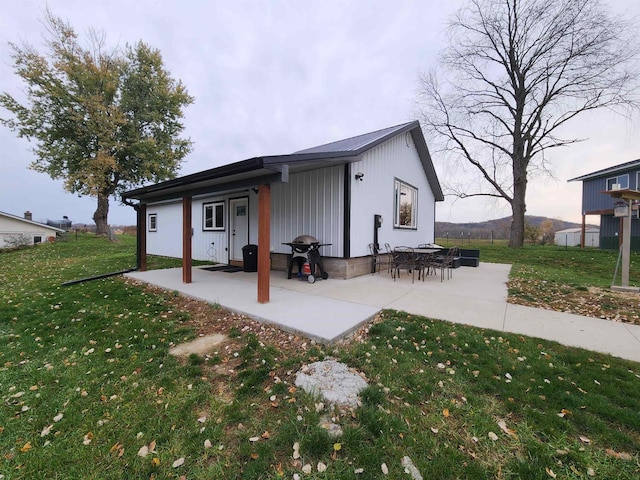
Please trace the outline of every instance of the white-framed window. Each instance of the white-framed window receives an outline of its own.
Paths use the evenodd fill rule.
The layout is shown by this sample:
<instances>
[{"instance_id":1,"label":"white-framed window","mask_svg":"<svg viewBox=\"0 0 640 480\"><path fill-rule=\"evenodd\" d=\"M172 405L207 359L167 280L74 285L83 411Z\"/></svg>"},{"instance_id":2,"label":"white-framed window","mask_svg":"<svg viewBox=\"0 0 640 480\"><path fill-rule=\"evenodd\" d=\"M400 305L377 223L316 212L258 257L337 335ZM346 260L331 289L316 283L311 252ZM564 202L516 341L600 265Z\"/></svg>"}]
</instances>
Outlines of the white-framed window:
<instances>
[{"instance_id":1,"label":"white-framed window","mask_svg":"<svg viewBox=\"0 0 640 480\"><path fill-rule=\"evenodd\" d=\"M36 244L42 243L43 239L41 235L33 235L33 243Z\"/></svg>"},{"instance_id":2,"label":"white-framed window","mask_svg":"<svg viewBox=\"0 0 640 480\"><path fill-rule=\"evenodd\" d=\"M394 228L417 229L417 218L418 192L417 188L399 179L394 179Z\"/></svg>"},{"instance_id":3,"label":"white-framed window","mask_svg":"<svg viewBox=\"0 0 640 480\"><path fill-rule=\"evenodd\" d=\"M614 185L618 185L617 189L629 189L629 174L625 174L621 175L615 177L607 178L606 190L610 191L615 189Z\"/></svg>"},{"instance_id":4,"label":"white-framed window","mask_svg":"<svg viewBox=\"0 0 640 480\"><path fill-rule=\"evenodd\" d=\"M152 232L156 232L157 230L157 215L156 213L152 213L148 215L148 231Z\"/></svg>"},{"instance_id":5,"label":"white-framed window","mask_svg":"<svg viewBox=\"0 0 640 480\"><path fill-rule=\"evenodd\" d=\"M225 214L224 201L208 203L203 204L203 230L208 231L220 231L225 229Z\"/></svg>"}]
</instances>

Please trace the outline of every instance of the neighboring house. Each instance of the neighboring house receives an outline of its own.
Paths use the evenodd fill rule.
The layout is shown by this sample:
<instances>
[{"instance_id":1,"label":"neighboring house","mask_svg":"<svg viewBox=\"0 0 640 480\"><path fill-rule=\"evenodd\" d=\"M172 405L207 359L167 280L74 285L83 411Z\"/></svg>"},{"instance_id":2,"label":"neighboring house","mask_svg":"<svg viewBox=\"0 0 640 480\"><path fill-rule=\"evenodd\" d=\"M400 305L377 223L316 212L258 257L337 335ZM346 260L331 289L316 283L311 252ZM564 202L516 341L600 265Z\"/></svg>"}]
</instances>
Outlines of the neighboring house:
<instances>
[{"instance_id":1,"label":"neighboring house","mask_svg":"<svg viewBox=\"0 0 640 480\"><path fill-rule=\"evenodd\" d=\"M620 243L622 219L614 216L614 205L616 201L611 195L605 192L620 190L627 190L636 191L640 190L640 159L638 159L594 172L571 179L569 181L583 181L582 198L582 204L583 226L587 215L600 215L600 233L599 244L601 248L610 249L617 249ZM631 250L640 251L640 220L637 219L637 210L631 222Z\"/></svg>"},{"instance_id":2,"label":"neighboring house","mask_svg":"<svg viewBox=\"0 0 640 480\"><path fill-rule=\"evenodd\" d=\"M555 244L561 246L581 246L581 241L582 229L578 227L576 228L569 228L555 232L554 239ZM585 239L584 246L589 247L599 247L599 228L590 227L585 229Z\"/></svg>"},{"instance_id":3,"label":"neighboring house","mask_svg":"<svg viewBox=\"0 0 640 480\"><path fill-rule=\"evenodd\" d=\"M261 247L270 253L271 269L284 269L291 249L284 244L303 234L315 236L322 244L331 244L320 249L325 268L332 277L349 278L370 272L371 264L368 247L376 234L379 244L415 246L434 241L435 203L444 199L420 125L415 121L285 155L257 157L127 192L123 198L139 200L138 229L144 232L142 241L147 253L184 258L188 248L193 259L231 263L243 261L242 246L261 243L259 237L268 238L268 244ZM269 225L268 232L258 232L261 219ZM185 221L191 222L192 234L186 237ZM382 216L382 224L376 230L375 215ZM266 203L261 207L261 197Z\"/></svg>"},{"instance_id":4,"label":"neighboring house","mask_svg":"<svg viewBox=\"0 0 640 480\"><path fill-rule=\"evenodd\" d=\"M0 212L0 248L5 248L15 246L19 244L26 245L31 245L46 242L51 239L55 239L57 233L65 233L62 229L32 221L32 212L26 211L23 217L16 216L5 212Z\"/></svg>"}]
</instances>

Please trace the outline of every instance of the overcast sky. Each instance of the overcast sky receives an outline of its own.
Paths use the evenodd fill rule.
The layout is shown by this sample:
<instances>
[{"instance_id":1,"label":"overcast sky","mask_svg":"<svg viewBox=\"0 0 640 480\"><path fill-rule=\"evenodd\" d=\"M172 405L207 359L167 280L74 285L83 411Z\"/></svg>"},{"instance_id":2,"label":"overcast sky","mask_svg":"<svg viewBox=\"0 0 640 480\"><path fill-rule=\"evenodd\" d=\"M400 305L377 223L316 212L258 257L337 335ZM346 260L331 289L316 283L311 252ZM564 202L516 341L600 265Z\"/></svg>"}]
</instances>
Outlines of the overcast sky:
<instances>
[{"instance_id":1,"label":"overcast sky","mask_svg":"<svg viewBox=\"0 0 640 480\"><path fill-rule=\"evenodd\" d=\"M296 1L132 0L0 0L0 90L20 96L21 80L14 75L7 42L28 41L42 51L42 15L47 3L54 14L68 20L82 37L90 27L106 32L108 45L123 45L141 40L161 50L167 70L184 83L196 102L185 110L185 133L194 143L194 151L185 159L180 176L261 155L287 153L417 119L416 95L418 73L434 67L445 37L446 21L462 2L438 0ZM581 184L565 182L570 178L616 164L640 158L640 118L627 119L605 112L596 112L575 120L566 130L565 135L588 139L580 144L547 153L556 178L540 177L530 184L527 200L529 214L580 222ZM91 223L96 200L64 192L62 184L27 168L33 157L29 143L0 125L0 211L21 215L29 209L35 220L58 219L67 214L75 223ZM436 220L458 222L479 221L511 215L506 203L487 203L476 198L438 203ZM112 225L135 224L134 209L111 202L109 220ZM639 0L610 0L603 2L616 12L640 16ZM434 157L439 173L447 166Z\"/></svg>"}]
</instances>

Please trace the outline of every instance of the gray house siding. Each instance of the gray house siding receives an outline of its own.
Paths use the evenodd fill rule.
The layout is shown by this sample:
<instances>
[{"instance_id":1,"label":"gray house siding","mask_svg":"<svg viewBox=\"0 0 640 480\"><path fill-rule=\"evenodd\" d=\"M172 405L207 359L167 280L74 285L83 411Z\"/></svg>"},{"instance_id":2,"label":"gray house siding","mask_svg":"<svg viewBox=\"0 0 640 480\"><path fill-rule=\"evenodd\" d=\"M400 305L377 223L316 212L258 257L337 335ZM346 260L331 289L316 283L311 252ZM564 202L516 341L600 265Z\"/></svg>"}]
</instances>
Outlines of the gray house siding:
<instances>
[{"instance_id":1,"label":"gray house siding","mask_svg":"<svg viewBox=\"0 0 640 480\"><path fill-rule=\"evenodd\" d=\"M601 217L600 236L600 247L604 249L612 249L617 250L619 246L620 232L620 219L611 215L604 215ZM640 220L636 219L632 219L631 238L631 249L635 251L640 251Z\"/></svg>"},{"instance_id":2,"label":"gray house siding","mask_svg":"<svg viewBox=\"0 0 640 480\"><path fill-rule=\"evenodd\" d=\"M620 219L613 216L614 205L617 200L602 192L612 190L614 183L618 183L620 189L640 190L640 159L625 163L587 174L568 181L582 181L582 215L600 215L600 248L607 249L618 249L620 234ZM640 220L632 217L631 228L631 250L640 251Z\"/></svg>"}]
</instances>

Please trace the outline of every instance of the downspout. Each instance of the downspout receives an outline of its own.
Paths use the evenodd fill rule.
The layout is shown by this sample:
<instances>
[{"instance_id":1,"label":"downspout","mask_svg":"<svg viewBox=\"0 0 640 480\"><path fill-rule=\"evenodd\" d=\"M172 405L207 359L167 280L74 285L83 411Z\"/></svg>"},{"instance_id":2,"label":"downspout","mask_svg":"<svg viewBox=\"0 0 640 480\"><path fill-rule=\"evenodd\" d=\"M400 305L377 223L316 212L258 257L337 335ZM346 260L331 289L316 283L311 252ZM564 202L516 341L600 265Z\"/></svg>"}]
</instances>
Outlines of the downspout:
<instances>
[{"instance_id":1,"label":"downspout","mask_svg":"<svg viewBox=\"0 0 640 480\"><path fill-rule=\"evenodd\" d=\"M350 236L351 214L351 172L350 163L345 163L344 168L344 201L343 224L343 258L347 259L350 258Z\"/></svg>"}]
</instances>

